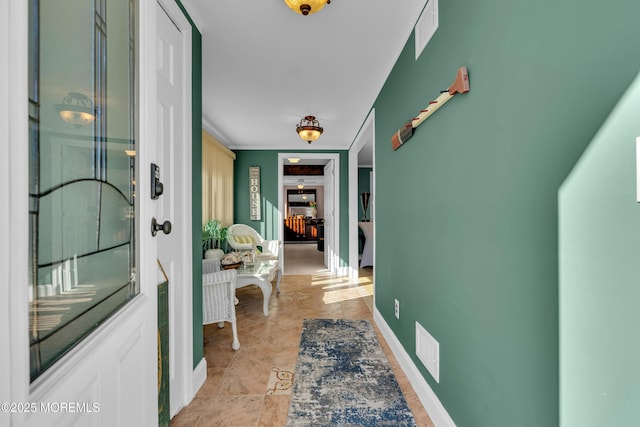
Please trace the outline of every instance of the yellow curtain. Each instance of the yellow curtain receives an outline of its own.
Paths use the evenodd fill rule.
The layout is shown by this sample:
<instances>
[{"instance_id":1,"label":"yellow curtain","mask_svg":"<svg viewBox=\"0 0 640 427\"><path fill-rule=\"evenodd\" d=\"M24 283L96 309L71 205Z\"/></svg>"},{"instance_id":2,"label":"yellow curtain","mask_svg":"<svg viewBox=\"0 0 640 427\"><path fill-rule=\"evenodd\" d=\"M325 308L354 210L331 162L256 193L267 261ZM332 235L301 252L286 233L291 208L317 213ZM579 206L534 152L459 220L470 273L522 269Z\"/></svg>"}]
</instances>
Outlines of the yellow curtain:
<instances>
[{"instance_id":1,"label":"yellow curtain","mask_svg":"<svg viewBox=\"0 0 640 427\"><path fill-rule=\"evenodd\" d=\"M236 157L234 153L208 133L203 130L202 136L203 140L202 149L202 213L203 223L209 220L216 219L222 221L224 225L228 226L233 224L233 174L234 162Z\"/></svg>"}]
</instances>

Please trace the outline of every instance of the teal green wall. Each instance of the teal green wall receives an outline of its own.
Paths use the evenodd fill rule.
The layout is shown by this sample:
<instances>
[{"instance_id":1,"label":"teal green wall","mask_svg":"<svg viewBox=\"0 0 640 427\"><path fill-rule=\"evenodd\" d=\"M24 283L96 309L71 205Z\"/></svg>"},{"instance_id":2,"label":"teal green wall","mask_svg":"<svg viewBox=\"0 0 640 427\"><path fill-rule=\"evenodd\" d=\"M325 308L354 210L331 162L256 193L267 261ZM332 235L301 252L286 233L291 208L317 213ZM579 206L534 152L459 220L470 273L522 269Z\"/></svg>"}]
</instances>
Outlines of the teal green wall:
<instances>
[{"instance_id":1,"label":"teal green wall","mask_svg":"<svg viewBox=\"0 0 640 427\"><path fill-rule=\"evenodd\" d=\"M278 221L278 153L286 151L264 150L238 150L236 154L236 160L234 166L234 222L247 224L253 227L266 239L277 239ZM305 151L309 153L339 153L340 165L340 230L339 267L348 266L348 151ZM250 221L249 200L249 167L260 166L262 215L261 221Z\"/></svg>"},{"instance_id":2,"label":"teal green wall","mask_svg":"<svg viewBox=\"0 0 640 427\"><path fill-rule=\"evenodd\" d=\"M192 26L192 242L193 264L193 283L192 287L193 299L193 367L195 368L204 356L202 318L202 256L201 235L202 213L202 36L195 24L179 0L175 1L183 11Z\"/></svg>"},{"instance_id":3,"label":"teal green wall","mask_svg":"<svg viewBox=\"0 0 640 427\"><path fill-rule=\"evenodd\" d=\"M636 200L635 138L640 135L640 75L602 127L562 187L560 193L560 380L561 424L565 426L620 426L640 425L640 369L637 364L640 350L637 328L640 323L640 271L638 257L640 246L640 205Z\"/></svg>"},{"instance_id":4,"label":"teal green wall","mask_svg":"<svg viewBox=\"0 0 640 427\"><path fill-rule=\"evenodd\" d=\"M605 5L575 0L556 1L490 0L482 2L447 0L439 3L440 27L418 61L414 60L413 36L408 42L375 102L376 116L376 306L457 425L478 427L551 426L559 424L559 333L558 190L592 138L640 68L640 56L627 49L631 40L640 40L640 2L616 0ZM458 66L468 66L471 92L456 96L418 128L414 137L396 151L392 151L390 139L398 129L452 83ZM415 355L415 325L416 320L440 342L440 383L435 382ZM393 316L393 298L400 300L400 320ZM611 363L591 367L591 371L610 368Z\"/></svg>"},{"instance_id":5,"label":"teal green wall","mask_svg":"<svg viewBox=\"0 0 640 427\"><path fill-rule=\"evenodd\" d=\"M241 223L249 225L255 229L266 239L278 239L278 151L258 151L248 150L236 152L236 160L234 164L234 223ZM260 166L261 221L250 220L249 201L249 167Z\"/></svg>"}]
</instances>

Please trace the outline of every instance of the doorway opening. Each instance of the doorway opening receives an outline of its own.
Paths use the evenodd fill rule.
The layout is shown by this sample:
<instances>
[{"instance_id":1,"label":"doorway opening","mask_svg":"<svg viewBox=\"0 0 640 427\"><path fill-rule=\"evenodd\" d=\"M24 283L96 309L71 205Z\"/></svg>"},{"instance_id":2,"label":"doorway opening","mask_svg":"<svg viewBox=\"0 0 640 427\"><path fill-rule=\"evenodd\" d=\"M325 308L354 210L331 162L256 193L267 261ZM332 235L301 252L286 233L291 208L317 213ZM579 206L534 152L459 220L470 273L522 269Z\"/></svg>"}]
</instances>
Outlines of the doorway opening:
<instances>
[{"instance_id":1,"label":"doorway opening","mask_svg":"<svg viewBox=\"0 0 640 427\"><path fill-rule=\"evenodd\" d=\"M349 215L349 277L356 278L363 273L360 268L360 259L364 258L368 268L373 269L373 264L375 248L373 241L375 241L373 223L375 216L375 172L374 168L375 158L375 111L373 108L364 123L351 148L349 154L349 212L358 214ZM362 205L362 192L369 193L367 197L368 205L366 211ZM367 245L365 233L362 229L361 224L369 235L369 245ZM363 218L367 223L363 223ZM365 246L367 251L365 255Z\"/></svg>"},{"instance_id":2,"label":"doorway opening","mask_svg":"<svg viewBox=\"0 0 640 427\"><path fill-rule=\"evenodd\" d=\"M314 274L318 272L338 274L338 262L340 242L339 235L339 203L339 153L278 153L278 237L283 243L282 267L284 274ZM296 158L298 167L291 171L289 158Z\"/></svg>"}]
</instances>

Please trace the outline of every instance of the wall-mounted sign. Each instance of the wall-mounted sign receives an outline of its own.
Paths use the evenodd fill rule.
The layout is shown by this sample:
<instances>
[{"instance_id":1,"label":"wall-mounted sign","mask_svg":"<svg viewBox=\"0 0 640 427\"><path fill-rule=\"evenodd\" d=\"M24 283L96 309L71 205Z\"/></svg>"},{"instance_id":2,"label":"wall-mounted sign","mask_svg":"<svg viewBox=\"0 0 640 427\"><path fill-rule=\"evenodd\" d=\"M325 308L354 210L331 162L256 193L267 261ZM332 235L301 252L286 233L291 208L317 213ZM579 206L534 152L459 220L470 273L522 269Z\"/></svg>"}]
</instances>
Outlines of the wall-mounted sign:
<instances>
[{"instance_id":1,"label":"wall-mounted sign","mask_svg":"<svg viewBox=\"0 0 640 427\"><path fill-rule=\"evenodd\" d=\"M250 219L258 221L261 220L261 208L260 185L260 167L249 167L249 180L250 202Z\"/></svg>"}]
</instances>

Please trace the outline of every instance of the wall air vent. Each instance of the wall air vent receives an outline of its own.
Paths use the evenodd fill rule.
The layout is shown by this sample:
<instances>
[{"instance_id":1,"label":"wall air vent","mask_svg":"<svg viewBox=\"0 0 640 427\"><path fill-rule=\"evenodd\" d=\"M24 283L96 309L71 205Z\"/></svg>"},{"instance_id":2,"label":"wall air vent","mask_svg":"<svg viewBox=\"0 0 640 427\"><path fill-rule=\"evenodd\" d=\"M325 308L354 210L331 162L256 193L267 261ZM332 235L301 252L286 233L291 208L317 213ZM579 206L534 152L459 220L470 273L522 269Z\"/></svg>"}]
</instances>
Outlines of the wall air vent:
<instances>
[{"instance_id":1,"label":"wall air vent","mask_svg":"<svg viewBox=\"0 0 640 427\"><path fill-rule=\"evenodd\" d=\"M435 380L435 381L439 383L439 344L431 334L427 331L416 321L415 327L416 337L416 354L421 361Z\"/></svg>"},{"instance_id":2,"label":"wall air vent","mask_svg":"<svg viewBox=\"0 0 640 427\"><path fill-rule=\"evenodd\" d=\"M438 28L438 0L429 0L418 20L415 27L415 59L417 60L424 49Z\"/></svg>"}]
</instances>

